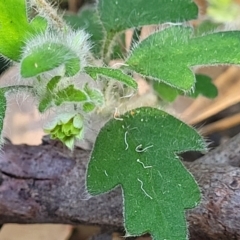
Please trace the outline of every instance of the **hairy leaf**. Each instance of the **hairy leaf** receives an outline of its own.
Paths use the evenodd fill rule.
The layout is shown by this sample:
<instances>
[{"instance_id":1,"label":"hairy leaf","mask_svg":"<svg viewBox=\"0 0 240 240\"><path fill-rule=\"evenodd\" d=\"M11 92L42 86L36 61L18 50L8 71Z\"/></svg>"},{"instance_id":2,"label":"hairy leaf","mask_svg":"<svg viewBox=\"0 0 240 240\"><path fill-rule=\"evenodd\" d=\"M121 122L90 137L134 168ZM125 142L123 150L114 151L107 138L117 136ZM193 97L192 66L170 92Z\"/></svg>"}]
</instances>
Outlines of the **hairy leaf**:
<instances>
[{"instance_id":1,"label":"hairy leaf","mask_svg":"<svg viewBox=\"0 0 240 240\"><path fill-rule=\"evenodd\" d=\"M87 113L88 113L94 110L96 106L95 105L95 104L87 102L83 104L83 111Z\"/></svg>"},{"instance_id":2,"label":"hairy leaf","mask_svg":"<svg viewBox=\"0 0 240 240\"><path fill-rule=\"evenodd\" d=\"M150 2L143 0L115 0L99 0L97 4L98 11L100 19L101 20L106 32L105 37L103 44L102 55L105 63L108 63L110 59L113 46L113 39L115 39L118 33L131 28L135 28L147 25L164 23L167 22L183 22L192 19L197 18L198 10L196 4L191 0L173 0L169 1L163 0L152 0Z\"/></svg>"},{"instance_id":3,"label":"hairy leaf","mask_svg":"<svg viewBox=\"0 0 240 240\"><path fill-rule=\"evenodd\" d=\"M50 79L48 83L47 82L46 92L42 99L39 102L38 110L42 113L49 109L49 108L53 106L53 101L55 96L54 91L55 90L56 90L57 85L60 81L61 80L61 76L56 76L51 79ZM41 79L38 80L41 81Z\"/></svg>"},{"instance_id":4,"label":"hairy leaf","mask_svg":"<svg viewBox=\"0 0 240 240\"><path fill-rule=\"evenodd\" d=\"M61 76L55 76L51 79L50 80L47 84L47 91L50 93L52 93L57 86L57 85L60 81L61 80Z\"/></svg>"},{"instance_id":5,"label":"hairy leaf","mask_svg":"<svg viewBox=\"0 0 240 240\"><path fill-rule=\"evenodd\" d=\"M52 96L48 93L47 92L46 96L39 101L38 109L40 113L43 113L44 112L53 106L53 100Z\"/></svg>"},{"instance_id":6,"label":"hairy leaf","mask_svg":"<svg viewBox=\"0 0 240 240\"><path fill-rule=\"evenodd\" d=\"M41 113L44 112L50 108L54 106L59 106L65 103L73 102L78 103L83 103L82 107L84 112L89 112L93 111L95 107L103 104L104 100L104 98L102 94L99 90L92 88L89 87L88 84L85 84L82 90L75 88L74 85L70 85L67 87L63 89L58 90L57 85L61 79L61 77L59 76L55 76L48 82L45 95L43 97L40 101L38 108Z\"/></svg>"},{"instance_id":7,"label":"hairy leaf","mask_svg":"<svg viewBox=\"0 0 240 240\"><path fill-rule=\"evenodd\" d=\"M90 102L94 103L96 105L102 105L104 101L104 97L102 93L102 92L97 89L91 88L87 85L89 84L85 84L84 88L83 89L85 93L86 93L88 97ZM87 105L90 107L90 106L88 103Z\"/></svg>"},{"instance_id":8,"label":"hairy leaf","mask_svg":"<svg viewBox=\"0 0 240 240\"><path fill-rule=\"evenodd\" d=\"M137 84L135 80L131 77L121 71L122 70L110 68L104 67L85 67L85 72L95 80L97 80L98 76L101 75L111 78L112 78L121 82L132 88L137 89Z\"/></svg>"},{"instance_id":9,"label":"hairy leaf","mask_svg":"<svg viewBox=\"0 0 240 240\"><path fill-rule=\"evenodd\" d=\"M80 60L78 56L68 47L63 44L55 43L45 43L38 46L33 49L31 53L22 60L21 65L21 76L27 78L36 76L42 73L53 69L60 66L60 65L65 64L65 76L72 76L76 74L80 69Z\"/></svg>"},{"instance_id":10,"label":"hairy leaf","mask_svg":"<svg viewBox=\"0 0 240 240\"><path fill-rule=\"evenodd\" d=\"M172 102L180 95L185 95L190 97L195 98L201 95L205 97L213 99L213 98L217 97L218 93L217 87L212 83L211 78L205 75L199 74L195 74L196 79L196 83L194 89L187 93L185 93L182 91L168 85L162 82L154 81L153 82L153 87L159 96L159 97L168 102Z\"/></svg>"},{"instance_id":11,"label":"hairy leaf","mask_svg":"<svg viewBox=\"0 0 240 240\"><path fill-rule=\"evenodd\" d=\"M87 189L93 195L97 195L111 190L119 185L122 186L124 202L124 220L127 236L135 235L140 235L147 232L151 234L155 240L171 239L186 240L187 232L187 226L183 210L195 207L200 202L200 191L193 177L184 167L176 154L190 150L205 150L205 145L203 140L199 134L192 128L170 115L160 110L147 107L131 110L119 118L110 120L101 130L97 137L88 167L87 174Z\"/></svg>"},{"instance_id":12,"label":"hairy leaf","mask_svg":"<svg viewBox=\"0 0 240 240\"><path fill-rule=\"evenodd\" d=\"M56 93L54 97L54 101L57 106L59 106L65 102L80 102L85 101L87 100L87 96L84 92L80 90L75 88L74 85L70 85L64 89L60 90Z\"/></svg>"},{"instance_id":13,"label":"hairy leaf","mask_svg":"<svg viewBox=\"0 0 240 240\"><path fill-rule=\"evenodd\" d=\"M24 42L32 35L45 31L47 25L47 21L40 17L36 17L32 20L29 19L27 15L26 0L6 0L8 1L1 0L0 3L1 14L0 15L0 53L11 60L18 61L20 57L22 48L25 44Z\"/></svg>"},{"instance_id":14,"label":"hairy leaf","mask_svg":"<svg viewBox=\"0 0 240 240\"><path fill-rule=\"evenodd\" d=\"M196 5L190 0L173 0L169 1L163 0L151 0L151 2L144 0L106 0L98 0L98 11L103 25L107 32L113 34L130 28L143 26L145 25L158 24L166 22L179 22L186 21L192 19L197 18L198 10Z\"/></svg>"},{"instance_id":15,"label":"hairy leaf","mask_svg":"<svg viewBox=\"0 0 240 240\"><path fill-rule=\"evenodd\" d=\"M191 68L195 66L213 65L222 64L240 64L240 31L220 32L202 36L200 37L194 37L193 30L187 27L169 27L162 31L154 33L140 43L132 52L126 62L129 68L137 72L142 75L147 76L157 81L161 81L173 87L186 91L190 90L194 85L196 80Z\"/></svg>"},{"instance_id":16,"label":"hairy leaf","mask_svg":"<svg viewBox=\"0 0 240 240\"><path fill-rule=\"evenodd\" d=\"M53 92L48 89L45 95L41 100L39 104L38 108L41 113L45 112L45 111L54 106L59 106L65 103L70 102L74 102L78 103L80 102L84 102L88 100L88 96L82 91L79 89L77 89L73 86L75 85L70 85L64 89L59 90L55 92ZM55 77L51 83L54 84L56 83L58 77ZM47 87L52 87L51 84Z\"/></svg>"}]
</instances>

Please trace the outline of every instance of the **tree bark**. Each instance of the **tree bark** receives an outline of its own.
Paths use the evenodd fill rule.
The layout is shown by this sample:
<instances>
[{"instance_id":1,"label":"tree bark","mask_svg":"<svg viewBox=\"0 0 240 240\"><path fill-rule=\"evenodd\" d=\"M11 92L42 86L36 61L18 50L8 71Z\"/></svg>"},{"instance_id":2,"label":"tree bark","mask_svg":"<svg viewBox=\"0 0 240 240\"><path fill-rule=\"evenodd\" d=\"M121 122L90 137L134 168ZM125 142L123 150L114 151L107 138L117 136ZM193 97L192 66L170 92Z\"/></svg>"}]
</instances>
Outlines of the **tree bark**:
<instances>
[{"instance_id":1,"label":"tree bark","mask_svg":"<svg viewBox=\"0 0 240 240\"><path fill-rule=\"evenodd\" d=\"M90 197L85 188L85 172L90 152L82 149L78 148L71 154L57 142L44 139L43 144L39 146L13 145L9 143L4 145L0 158L0 224L7 223L56 223L79 224L95 224L114 227L121 228L123 224L122 211L122 202L121 189L118 188L111 192L97 197ZM196 208L187 212L187 216L191 238L195 240L202 240L215 239L219 240L240 239L240 134L226 144L212 151L205 156L192 163L183 162L196 178L201 188L203 197L200 205Z\"/></svg>"}]
</instances>

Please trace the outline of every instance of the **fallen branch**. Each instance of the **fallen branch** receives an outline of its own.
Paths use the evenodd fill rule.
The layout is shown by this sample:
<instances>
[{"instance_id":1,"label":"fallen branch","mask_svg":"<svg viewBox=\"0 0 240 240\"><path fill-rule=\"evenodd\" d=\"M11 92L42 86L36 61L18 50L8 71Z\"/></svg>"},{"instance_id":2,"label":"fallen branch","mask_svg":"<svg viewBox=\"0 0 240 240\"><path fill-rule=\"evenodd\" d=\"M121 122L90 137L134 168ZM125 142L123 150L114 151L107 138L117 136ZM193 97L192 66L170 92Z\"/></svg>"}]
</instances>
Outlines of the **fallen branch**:
<instances>
[{"instance_id":1,"label":"fallen branch","mask_svg":"<svg viewBox=\"0 0 240 240\"><path fill-rule=\"evenodd\" d=\"M55 141L44 140L42 146L34 146L6 144L3 148L3 152L0 158L0 224L5 223L57 223L80 224L96 224L104 226L121 227L123 223L122 214L122 202L121 191L119 188L107 194L93 198L89 198L85 188L85 172L88 159L90 152L79 148L75 150L71 157L69 152L65 150ZM211 152L204 157L192 163L185 163L197 180L202 190L203 198L202 203L196 208L188 212L189 229L193 240L212 239L240 239L240 160L239 156L240 148L240 135L238 135L227 144Z\"/></svg>"}]
</instances>

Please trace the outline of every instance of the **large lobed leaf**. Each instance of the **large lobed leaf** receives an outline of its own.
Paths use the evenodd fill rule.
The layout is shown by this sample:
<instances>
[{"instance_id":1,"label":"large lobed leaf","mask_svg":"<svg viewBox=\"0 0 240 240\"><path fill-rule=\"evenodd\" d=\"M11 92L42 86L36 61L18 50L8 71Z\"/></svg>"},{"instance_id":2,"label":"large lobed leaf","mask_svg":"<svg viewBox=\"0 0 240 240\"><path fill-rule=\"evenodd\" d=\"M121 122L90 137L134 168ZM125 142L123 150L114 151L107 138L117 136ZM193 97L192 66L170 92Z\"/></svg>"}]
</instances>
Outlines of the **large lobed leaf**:
<instances>
[{"instance_id":1,"label":"large lobed leaf","mask_svg":"<svg viewBox=\"0 0 240 240\"><path fill-rule=\"evenodd\" d=\"M36 17L31 21L28 19L26 5L26 0L6 0L8 1L1 0L0 3L1 14L0 15L0 54L2 54L6 57L12 60L17 61L19 60L21 53L21 49L24 45L24 43L31 35L45 31L47 24L46 20L40 17Z\"/></svg>"},{"instance_id":2,"label":"large lobed leaf","mask_svg":"<svg viewBox=\"0 0 240 240\"><path fill-rule=\"evenodd\" d=\"M181 22L196 18L198 13L197 5L191 0L153 0L149 1L143 0L98 0L98 11L102 22L104 27L108 33L116 33L130 28L153 24L158 24L166 22Z\"/></svg>"},{"instance_id":3,"label":"large lobed leaf","mask_svg":"<svg viewBox=\"0 0 240 240\"><path fill-rule=\"evenodd\" d=\"M119 185L123 188L124 208L124 219L127 236L134 235L140 235L147 232L152 234L155 240L171 239L178 240L186 240L187 232L187 226L183 210L194 207L200 202L200 191L193 177L184 167L176 154L190 150L205 150L205 145L203 140L199 134L192 128L170 115L160 110L147 107L131 110L119 118L110 120L101 130L96 140L87 171L87 189L93 195L97 195L109 191Z\"/></svg>"},{"instance_id":4,"label":"large lobed leaf","mask_svg":"<svg viewBox=\"0 0 240 240\"><path fill-rule=\"evenodd\" d=\"M157 81L162 81L171 86L184 91L188 91L195 85L195 76L191 69L193 66L199 66L225 64L240 64L240 31L220 32L195 37L191 28L187 27L170 27L158 32L154 33L140 43L132 52L126 62L129 68L142 75L152 78Z\"/></svg>"},{"instance_id":5,"label":"large lobed leaf","mask_svg":"<svg viewBox=\"0 0 240 240\"><path fill-rule=\"evenodd\" d=\"M104 41L103 42L102 55L106 63L108 63L111 55L111 51L113 46L113 39L116 38L117 34L127 29L141 27L147 25L155 24L159 24L167 22L177 23L184 22L188 20L197 18L198 10L196 4L191 0L151 0L150 2L145 0L99 0L97 3L97 8L99 15L99 17L106 32Z\"/></svg>"}]
</instances>

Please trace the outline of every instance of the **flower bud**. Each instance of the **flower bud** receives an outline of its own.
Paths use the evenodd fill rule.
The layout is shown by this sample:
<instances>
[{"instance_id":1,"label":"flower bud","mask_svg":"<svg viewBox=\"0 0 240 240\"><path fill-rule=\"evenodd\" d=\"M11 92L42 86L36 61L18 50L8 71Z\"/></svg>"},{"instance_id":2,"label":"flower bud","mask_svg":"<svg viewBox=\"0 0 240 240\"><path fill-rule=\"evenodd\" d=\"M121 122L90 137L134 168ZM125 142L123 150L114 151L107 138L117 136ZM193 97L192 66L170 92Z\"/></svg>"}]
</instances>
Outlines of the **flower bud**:
<instances>
[{"instance_id":1,"label":"flower bud","mask_svg":"<svg viewBox=\"0 0 240 240\"><path fill-rule=\"evenodd\" d=\"M72 150L74 146L74 143L76 139L82 139L83 137L83 128L84 130L83 121L83 116L77 113L62 113L64 114L59 114L54 121L50 123L47 127L44 128L44 131L50 135L52 139L58 139L65 144L68 148Z\"/></svg>"}]
</instances>

